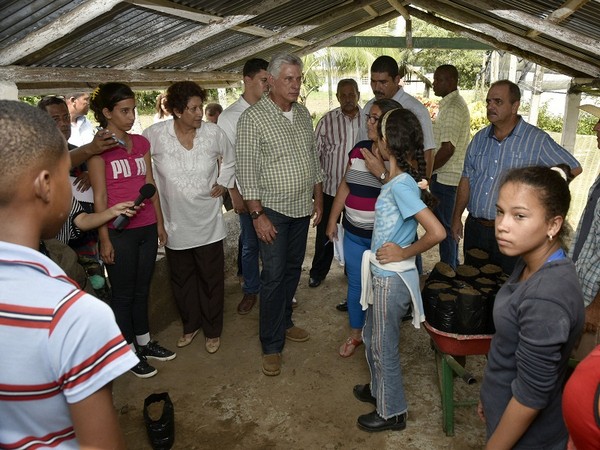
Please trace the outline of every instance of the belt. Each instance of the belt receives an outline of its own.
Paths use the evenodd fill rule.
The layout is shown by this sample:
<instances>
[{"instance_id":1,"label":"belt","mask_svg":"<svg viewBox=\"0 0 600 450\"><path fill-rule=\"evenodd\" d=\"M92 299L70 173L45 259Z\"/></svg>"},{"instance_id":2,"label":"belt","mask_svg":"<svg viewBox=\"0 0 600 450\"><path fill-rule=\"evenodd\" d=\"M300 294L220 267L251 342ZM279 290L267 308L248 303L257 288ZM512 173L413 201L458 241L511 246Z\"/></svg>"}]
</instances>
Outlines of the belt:
<instances>
[{"instance_id":1,"label":"belt","mask_svg":"<svg viewBox=\"0 0 600 450\"><path fill-rule=\"evenodd\" d=\"M476 222L485 227L491 228L495 227L495 220L490 220L486 219L478 218L472 216L472 217Z\"/></svg>"}]
</instances>

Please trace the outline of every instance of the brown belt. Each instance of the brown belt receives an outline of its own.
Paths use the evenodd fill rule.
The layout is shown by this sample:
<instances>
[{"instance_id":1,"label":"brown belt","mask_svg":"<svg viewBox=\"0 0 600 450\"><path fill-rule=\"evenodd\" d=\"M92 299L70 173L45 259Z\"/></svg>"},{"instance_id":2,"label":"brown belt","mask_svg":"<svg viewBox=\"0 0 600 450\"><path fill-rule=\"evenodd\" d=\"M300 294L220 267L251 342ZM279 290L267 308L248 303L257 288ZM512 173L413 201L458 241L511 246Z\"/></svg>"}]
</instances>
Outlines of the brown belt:
<instances>
[{"instance_id":1,"label":"brown belt","mask_svg":"<svg viewBox=\"0 0 600 450\"><path fill-rule=\"evenodd\" d=\"M473 217L474 220L478 223L485 227L491 228L495 227L495 220L491 220Z\"/></svg>"}]
</instances>

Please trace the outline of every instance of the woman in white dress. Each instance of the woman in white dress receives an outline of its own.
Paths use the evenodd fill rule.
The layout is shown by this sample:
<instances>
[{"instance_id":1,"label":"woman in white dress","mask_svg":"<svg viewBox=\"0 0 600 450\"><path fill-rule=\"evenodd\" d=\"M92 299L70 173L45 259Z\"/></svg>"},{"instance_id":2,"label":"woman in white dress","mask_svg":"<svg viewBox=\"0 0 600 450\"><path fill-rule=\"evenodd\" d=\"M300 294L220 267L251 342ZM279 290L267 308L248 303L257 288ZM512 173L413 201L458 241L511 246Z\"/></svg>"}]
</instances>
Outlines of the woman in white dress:
<instances>
[{"instance_id":1,"label":"woman in white dress","mask_svg":"<svg viewBox=\"0 0 600 450\"><path fill-rule=\"evenodd\" d=\"M169 237L166 247L166 254L170 268L172 289L183 322L183 334L177 343L178 348L189 345L202 327L206 350L211 354L219 349L223 322L224 288L224 259L223 240L226 234L222 212L222 194L234 185L235 156L233 147L225 134L217 125L203 121L203 106L206 96L205 91L193 81L176 82L168 88L166 106L172 113L174 119L157 123L145 130L143 134L151 143L152 164L163 210L165 228Z\"/></svg>"}]
</instances>

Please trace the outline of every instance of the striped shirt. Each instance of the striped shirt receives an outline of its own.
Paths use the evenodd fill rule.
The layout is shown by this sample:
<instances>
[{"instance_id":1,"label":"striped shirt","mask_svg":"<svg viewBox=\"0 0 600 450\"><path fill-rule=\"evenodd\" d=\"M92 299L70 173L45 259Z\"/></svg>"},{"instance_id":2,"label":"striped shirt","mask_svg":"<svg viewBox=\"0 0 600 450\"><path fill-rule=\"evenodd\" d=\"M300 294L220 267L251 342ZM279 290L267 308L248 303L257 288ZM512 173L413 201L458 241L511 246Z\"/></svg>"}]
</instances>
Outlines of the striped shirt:
<instances>
[{"instance_id":1,"label":"striped shirt","mask_svg":"<svg viewBox=\"0 0 600 450\"><path fill-rule=\"evenodd\" d=\"M540 165L549 167L563 162L573 169L580 167L579 163L568 151L558 144L544 131L534 126L529 124L520 117L517 125L505 139L500 141L494 136L494 128L492 124L479 131L468 146L462 176L469 179L470 194L468 208L470 214L480 219L494 220L496 215L496 205L500 183L505 173L510 169Z\"/></svg>"},{"instance_id":2,"label":"striped shirt","mask_svg":"<svg viewBox=\"0 0 600 450\"><path fill-rule=\"evenodd\" d=\"M323 192L328 195L335 196L338 187L343 177L348 161L348 154L352 147L357 141L358 131L365 120L360 107L354 117L350 117L342 112L339 107L323 115L317 125L315 133L316 137L316 146L323 172Z\"/></svg>"},{"instance_id":3,"label":"striped shirt","mask_svg":"<svg viewBox=\"0 0 600 450\"><path fill-rule=\"evenodd\" d=\"M600 182L600 176L598 176L589 191L587 208L593 208L593 217L591 221L591 226L586 236L581 236L582 226L585 213L582 217L579 223L570 249L569 256L573 258L573 252L579 242L580 238L584 240L579 254L575 263L576 269L584 296L584 300L585 306L588 306L594 299L600 290L600 201L593 205L590 204L590 199L594 191Z\"/></svg>"},{"instance_id":4,"label":"striped shirt","mask_svg":"<svg viewBox=\"0 0 600 450\"><path fill-rule=\"evenodd\" d=\"M354 235L370 239L372 235L375 218L375 204L380 193L382 184L380 180L369 172L366 167L365 162L360 149L365 148L371 150L373 141L359 141L349 153L350 165L345 176L345 180L349 188L349 193L346 198L344 214L342 223L345 229ZM389 169L389 164L386 160L385 164Z\"/></svg>"},{"instance_id":5,"label":"striped shirt","mask_svg":"<svg viewBox=\"0 0 600 450\"><path fill-rule=\"evenodd\" d=\"M443 166L434 171L437 176L437 182L449 186L458 186L460 179L467 147L470 140L470 115L468 107L464 99L460 95L457 89L441 99L439 103L439 111L433 125L433 129L436 146L436 154L443 142L450 142L455 148L453 155L450 158Z\"/></svg>"},{"instance_id":6,"label":"striped shirt","mask_svg":"<svg viewBox=\"0 0 600 450\"><path fill-rule=\"evenodd\" d=\"M292 120L287 119L281 109L266 95L241 115L237 128L236 153L236 174L244 196L244 200L260 200L262 205L288 217L296 218L310 216L313 210L312 196L315 184L322 183L322 173L317 154L314 134L310 114L306 108L296 102L291 105Z\"/></svg>"},{"instance_id":7,"label":"striped shirt","mask_svg":"<svg viewBox=\"0 0 600 450\"><path fill-rule=\"evenodd\" d=\"M79 449L68 406L87 398L136 364L138 360L124 340L109 307L99 300L79 290L56 264L35 250L6 242L0 242L0 448L22 449L37 448Z\"/></svg>"},{"instance_id":8,"label":"striped shirt","mask_svg":"<svg viewBox=\"0 0 600 450\"><path fill-rule=\"evenodd\" d=\"M67 219L59 231L58 235L54 238L67 245L71 239L77 239L82 235L82 231L75 225L74 220L77 216L85 212L79 201L72 197L72 203L71 208Z\"/></svg>"}]
</instances>

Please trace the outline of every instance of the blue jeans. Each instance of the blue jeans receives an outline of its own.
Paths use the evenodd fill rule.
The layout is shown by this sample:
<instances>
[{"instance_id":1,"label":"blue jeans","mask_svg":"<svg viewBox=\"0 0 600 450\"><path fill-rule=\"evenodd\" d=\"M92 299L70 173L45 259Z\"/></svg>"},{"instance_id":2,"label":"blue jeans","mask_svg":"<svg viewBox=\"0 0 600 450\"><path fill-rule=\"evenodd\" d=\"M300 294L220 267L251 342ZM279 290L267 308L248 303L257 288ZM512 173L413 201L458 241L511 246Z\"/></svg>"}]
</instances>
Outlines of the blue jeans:
<instances>
[{"instance_id":1,"label":"blue jeans","mask_svg":"<svg viewBox=\"0 0 600 450\"><path fill-rule=\"evenodd\" d=\"M377 412L382 418L387 419L406 412L407 408L403 384L399 348L400 326L411 302L411 297L407 286L398 275L387 277L373 276L373 286L374 294L373 303L367 310L365 325L363 329L363 340L365 345L367 360L371 374L370 389L377 402Z\"/></svg>"},{"instance_id":2,"label":"blue jeans","mask_svg":"<svg viewBox=\"0 0 600 450\"><path fill-rule=\"evenodd\" d=\"M518 258L504 255L500 251L495 236L495 228L485 226L478 222L470 213L466 220L464 228L464 240L463 247L465 254L469 249L477 248L486 251L489 255L489 259L490 263L500 266L505 274L511 274Z\"/></svg>"},{"instance_id":3,"label":"blue jeans","mask_svg":"<svg viewBox=\"0 0 600 450\"><path fill-rule=\"evenodd\" d=\"M260 315L259 332L262 348L264 354L280 353L284 348L286 330L294 325L292 321L292 300L297 288L301 273L306 247L310 217L294 218L286 216L270 209L264 208L265 213L277 230L276 239L270 245L260 241L260 251L262 263L260 298Z\"/></svg>"},{"instance_id":4,"label":"blue jeans","mask_svg":"<svg viewBox=\"0 0 600 450\"><path fill-rule=\"evenodd\" d=\"M250 214L239 214L240 227L241 231L240 234L241 272L244 280L242 288L245 294L258 294L260 290L259 259L259 243Z\"/></svg>"},{"instance_id":5,"label":"blue jeans","mask_svg":"<svg viewBox=\"0 0 600 450\"><path fill-rule=\"evenodd\" d=\"M433 212L444 227L447 233L446 237L439 245L440 260L445 263L450 265L454 270L459 265L458 252L458 242L452 236L451 225L452 217L457 191L457 187L443 184L437 182L437 175L433 175L430 190L432 195L438 199L439 203L435 208Z\"/></svg>"},{"instance_id":6,"label":"blue jeans","mask_svg":"<svg viewBox=\"0 0 600 450\"><path fill-rule=\"evenodd\" d=\"M365 313L360 305L361 283L361 264L363 252L371 248L371 239L357 236L344 229L344 251L345 267L348 285L347 290L347 301L350 327L354 329L362 329L365 319Z\"/></svg>"}]
</instances>

